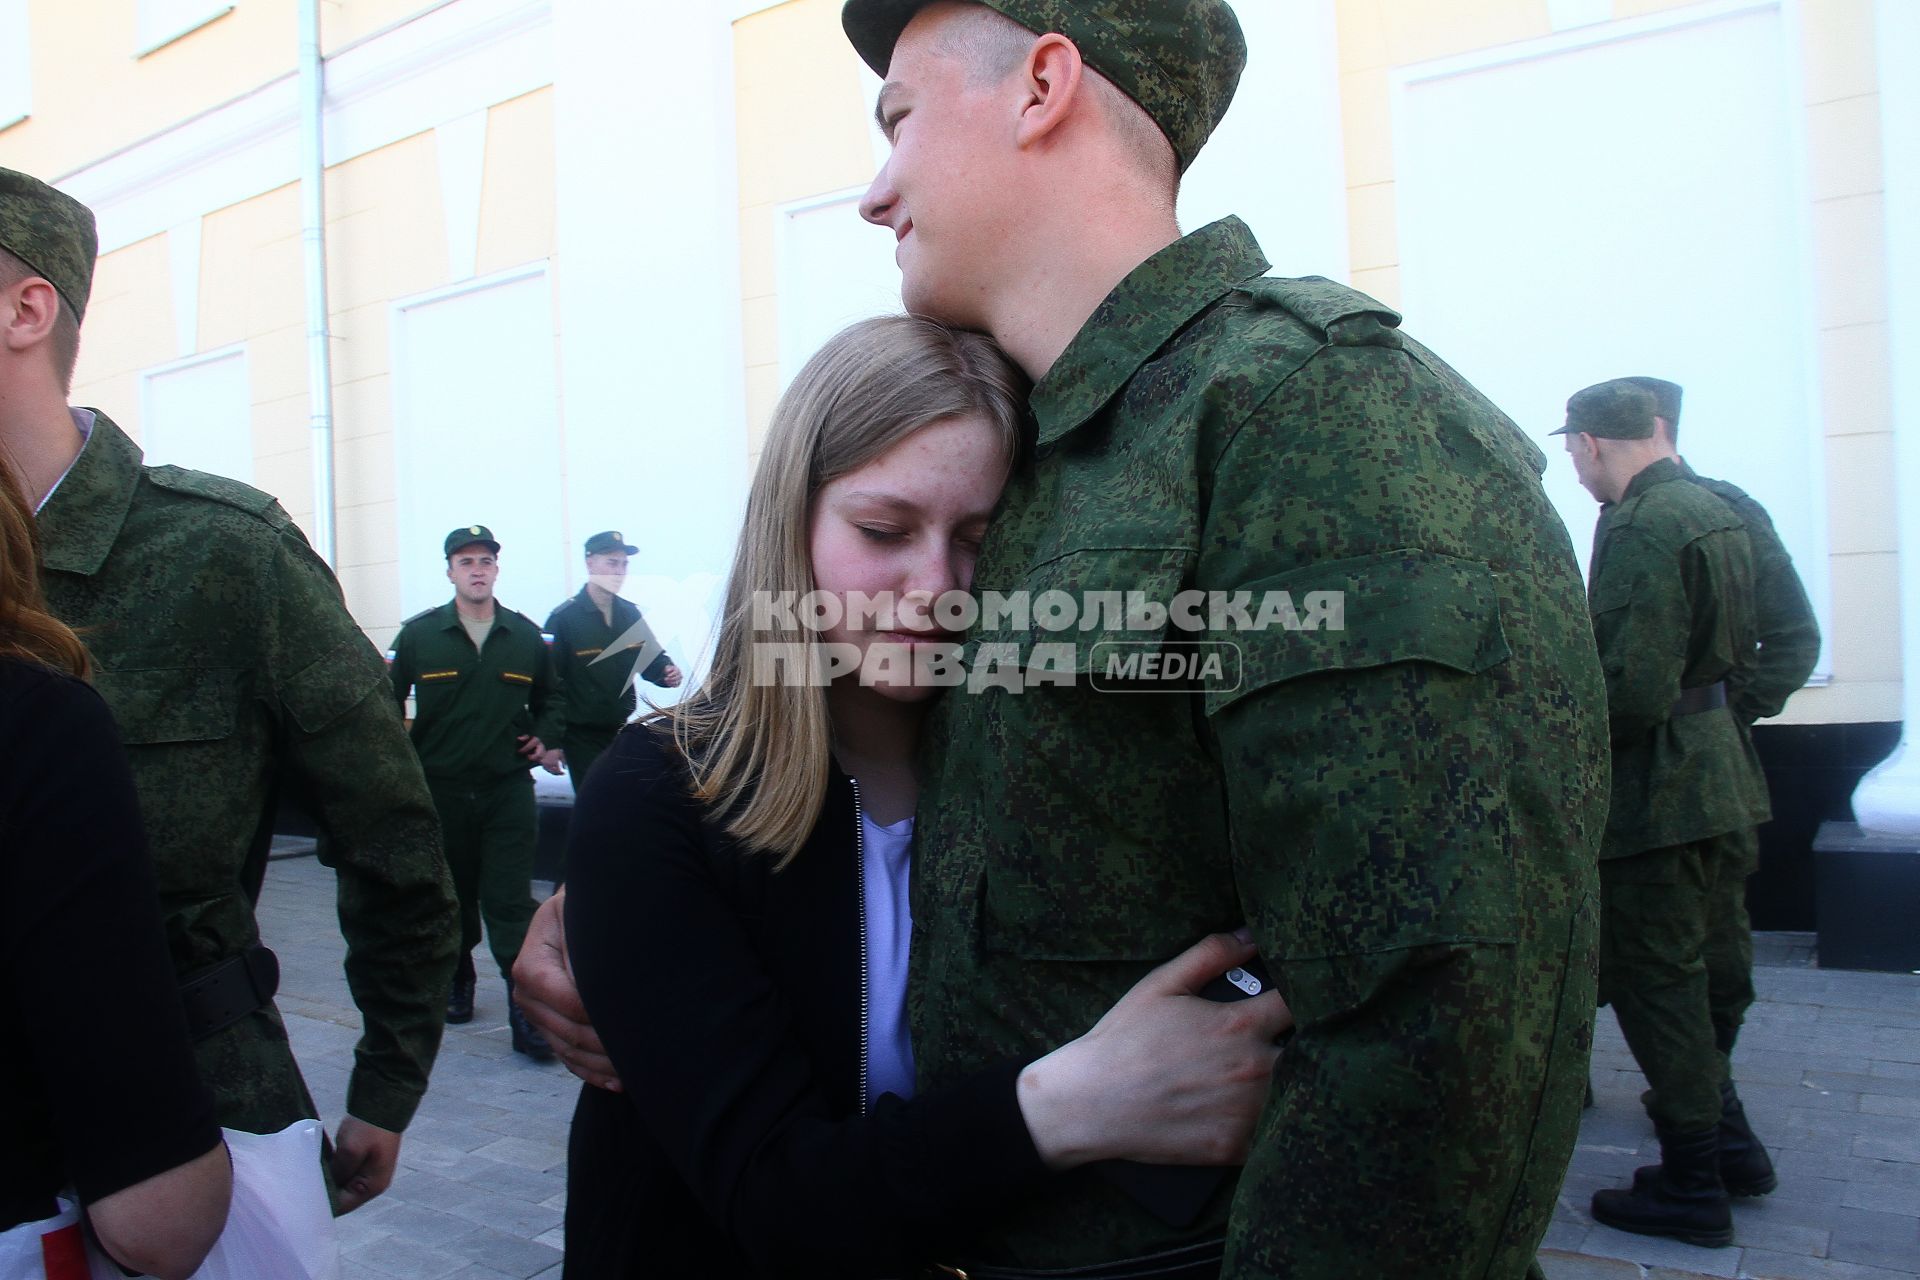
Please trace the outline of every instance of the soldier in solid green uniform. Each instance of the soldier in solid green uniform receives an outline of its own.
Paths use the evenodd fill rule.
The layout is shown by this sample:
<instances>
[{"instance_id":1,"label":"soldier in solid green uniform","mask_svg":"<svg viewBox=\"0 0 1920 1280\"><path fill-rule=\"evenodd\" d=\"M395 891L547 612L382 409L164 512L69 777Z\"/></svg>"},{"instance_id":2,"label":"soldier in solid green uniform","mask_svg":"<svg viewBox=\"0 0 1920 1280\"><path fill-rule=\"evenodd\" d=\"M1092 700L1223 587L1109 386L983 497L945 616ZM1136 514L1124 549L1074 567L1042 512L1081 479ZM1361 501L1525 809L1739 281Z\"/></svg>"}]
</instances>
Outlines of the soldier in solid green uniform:
<instances>
[{"instance_id":1,"label":"soldier in solid green uniform","mask_svg":"<svg viewBox=\"0 0 1920 1280\"><path fill-rule=\"evenodd\" d=\"M405 621L388 656L392 691L402 707L410 690L416 697L411 733L437 811L460 908L461 935L459 965L448 991L446 1021L461 1024L473 1018L475 978L472 951L484 933L507 989L512 1048L541 1062L553 1056L546 1040L529 1025L512 995L511 967L535 908L529 891L538 829L530 766L537 764L559 773L558 748L550 746L563 713L554 687L547 639L528 617L499 605L494 596L500 545L485 526L475 524L449 532L443 546L455 598Z\"/></svg>"},{"instance_id":2,"label":"soldier in solid green uniform","mask_svg":"<svg viewBox=\"0 0 1920 1280\"><path fill-rule=\"evenodd\" d=\"M618 595L628 571L628 558L638 550L617 531L603 531L585 541L586 583L579 593L553 608L544 630L552 636L555 678L565 697L566 720L559 743L575 792L584 782L594 762L637 708L636 678L667 688L681 683L681 672L645 627L638 607Z\"/></svg>"},{"instance_id":3,"label":"soldier in solid green uniform","mask_svg":"<svg viewBox=\"0 0 1920 1280\"><path fill-rule=\"evenodd\" d=\"M1598 849L1608 796L1604 690L1570 540L1541 487L1544 454L1375 301L1324 279L1273 280L1249 229L1231 217L1183 237L1174 214L1177 182L1227 108L1247 53L1234 15L1221 0L849 0L842 23L861 57L885 78L875 113L893 148L861 210L895 234L907 309L990 334L1034 379L1035 440L1002 497L973 574L983 613L961 651L970 672L928 721L917 817L909 1010L919 1081L933 1088L1084 1032L1140 975L1205 932L1247 924L1297 1022L1242 1175L1198 1207L1095 1169L1065 1176L940 1260L943 1274L1017 1275L1097 1264L1103 1277L1517 1277L1530 1272L1573 1149L1593 1021ZM605 1078L558 961L562 941L547 924L520 966L580 1074ZM1180 693L1106 674L1103 653L1192 653L1197 642L1234 656L1229 676ZM1260 626L1231 607L1178 608L1188 591L1245 608L1320 600L1314 624Z\"/></svg>"},{"instance_id":4,"label":"soldier in solid green uniform","mask_svg":"<svg viewBox=\"0 0 1920 1280\"><path fill-rule=\"evenodd\" d=\"M53 611L81 634L93 654L96 686L113 711L128 748L157 876L170 947L196 1037L200 1072L215 1091L222 1125L263 1134L316 1114L272 1000L278 969L260 942L254 915L279 796L299 795L322 828L321 860L336 871L346 976L365 1023L329 1168L344 1212L382 1192L394 1174L401 1138L425 1090L442 1031L442 1002L454 955L457 911L426 786L389 695L379 657L348 612L335 579L273 497L233 480L174 467L144 467L140 449L102 412L66 404L97 248L92 214L82 205L26 175L0 168L0 435L39 511L46 593Z\"/></svg>"},{"instance_id":5,"label":"soldier in solid green uniform","mask_svg":"<svg viewBox=\"0 0 1920 1280\"><path fill-rule=\"evenodd\" d=\"M1733 991L1747 978L1736 966L1745 917L1739 901L1752 866L1751 828L1769 816L1763 776L1728 697L1755 659L1752 556L1747 532L1728 504L1688 480L1655 431L1655 396L1623 379L1585 389L1570 399L1562 433L1582 485L1608 507L1596 530L1589 594L1595 635L1606 677L1613 760L1611 805L1602 850L1601 999L1613 1004L1623 1032L1651 1087L1650 1107L1662 1147L1662 1164L1641 1170L1631 1189L1597 1191L1591 1209L1596 1220L1621 1229L1713 1246L1731 1243L1732 1225L1719 1141L1730 1062L1715 1028L1714 990Z\"/></svg>"},{"instance_id":6,"label":"soldier in solid green uniform","mask_svg":"<svg viewBox=\"0 0 1920 1280\"><path fill-rule=\"evenodd\" d=\"M1754 576L1753 596L1757 649L1754 661L1729 680L1728 701L1736 720L1749 739L1754 722L1781 714L1790 696L1804 687L1818 661L1822 637L1811 603L1767 511L1756 499L1731 482L1699 476L1677 452L1677 434L1684 389L1669 380L1640 376L1624 380L1654 394L1656 434L1685 477L1725 502L1745 525L1751 546ZM1717 1048L1730 1057L1746 1010L1753 1000L1751 932L1743 895L1734 895L1725 902L1736 918L1713 935L1723 940L1724 953L1710 962L1712 1011ZM1764 1195L1778 1185L1771 1160L1750 1126L1731 1077L1722 1087L1723 1111L1719 1128L1721 1176L1735 1195ZM1743 833L1748 845L1746 865L1758 867L1758 829Z\"/></svg>"}]
</instances>

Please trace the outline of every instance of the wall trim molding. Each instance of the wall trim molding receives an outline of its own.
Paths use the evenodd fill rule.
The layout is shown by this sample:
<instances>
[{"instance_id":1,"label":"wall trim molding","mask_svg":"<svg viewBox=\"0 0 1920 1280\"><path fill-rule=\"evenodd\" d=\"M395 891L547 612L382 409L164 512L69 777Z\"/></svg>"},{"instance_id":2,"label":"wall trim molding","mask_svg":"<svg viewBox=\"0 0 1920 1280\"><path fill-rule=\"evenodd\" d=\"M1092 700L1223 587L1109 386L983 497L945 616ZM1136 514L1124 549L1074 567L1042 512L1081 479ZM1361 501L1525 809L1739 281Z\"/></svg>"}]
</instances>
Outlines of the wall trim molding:
<instances>
[{"instance_id":1,"label":"wall trim molding","mask_svg":"<svg viewBox=\"0 0 1920 1280\"><path fill-rule=\"evenodd\" d=\"M552 0L452 0L410 21L348 46L326 60L325 163L330 167L553 83ZM290 71L255 89L58 178L56 185L94 209L99 223L101 253L109 252L299 180L297 75Z\"/></svg>"}]
</instances>

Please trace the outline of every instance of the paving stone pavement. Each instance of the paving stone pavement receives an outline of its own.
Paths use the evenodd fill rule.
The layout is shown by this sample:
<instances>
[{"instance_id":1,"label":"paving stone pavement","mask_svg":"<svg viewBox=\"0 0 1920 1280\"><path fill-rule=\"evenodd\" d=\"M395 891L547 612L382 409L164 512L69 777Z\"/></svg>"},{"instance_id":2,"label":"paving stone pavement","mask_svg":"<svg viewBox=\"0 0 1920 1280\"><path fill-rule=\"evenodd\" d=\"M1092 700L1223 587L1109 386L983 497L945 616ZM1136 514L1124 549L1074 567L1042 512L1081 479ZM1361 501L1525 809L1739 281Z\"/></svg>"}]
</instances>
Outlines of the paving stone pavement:
<instances>
[{"instance_id":1,"label":"paving stone pavement","mask_svg":"<svg viewBox=\"0 0 1920 1280\"><path fill-rule=\"evenodd\" d=\"M1920 1276L1920 976L1819 970L1807 935L1776 934L1759 937L1758 995L1735 1053L1736 1076L1753 1125L1775 1154L1782 1185L1771 1197L1735 1203L1735 1247L1711 1250L1596 1227L1586 1209L1594 1189L1624 1184L1634 1167L1657 1159L1657 1142L1637 1099L1644 1084L1609 1009L1601 1013L1593 1060L1597 1107L1584 1115L1580 1142L1541 1255L1548 1280L1692 1280L1701 1276L1781 1280L1908 1280ZM473 1023L448 1029L429 1091L403 1144L400 1171L389 1193L341 1221L344 1280L489 1280L559 1276L566 1134L578 1083L557 1064L537 1065L511 1052L504 1020L505 996L498 979L483 973ZM332 1128L341 1115L359 1022L342 977L330 872L308 855L271 862L259 912L263 935L280 955L283 977L278 1002L322 1117Z\"/></svg>"}]
</instances>

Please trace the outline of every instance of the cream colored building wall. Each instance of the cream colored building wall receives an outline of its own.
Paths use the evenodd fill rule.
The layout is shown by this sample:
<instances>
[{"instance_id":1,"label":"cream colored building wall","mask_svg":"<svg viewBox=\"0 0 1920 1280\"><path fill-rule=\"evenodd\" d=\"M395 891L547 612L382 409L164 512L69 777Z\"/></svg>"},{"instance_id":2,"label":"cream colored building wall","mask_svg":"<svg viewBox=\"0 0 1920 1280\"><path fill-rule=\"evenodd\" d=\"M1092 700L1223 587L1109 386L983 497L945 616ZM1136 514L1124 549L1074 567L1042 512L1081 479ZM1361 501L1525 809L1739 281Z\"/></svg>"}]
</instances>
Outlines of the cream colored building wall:
<instances>
[{"instance_id":1,"label":"cream colored building wall","mask_svg":"<svg viewBox=\"0 0 1920 1280\"><path fill-rule=\"evenodd\" d=\"M252 399L253 483L277 497L303 527L312 528L313 487L299 184L288 184L199 218L198 301L189 335L175 329L175 265L171 231L103 254L86 320L72 399L101 408L139 439L141 376L190 352L245 347ZM338 572L351 609L379 646L400 626L390 314L395 301L453 284L462 275L448 257L440 133L430 130L330 167L326 176L326 241L334 381L334 451ZM552 86L487 107L473 275L484 276L556 256ZM92 120L37 91L55 78L36 66L34 117L0 134L0 163L58 176L99 158L92 148L122 142L99 133ZM241 0L230 14L143 59L154 69L234 56L241 35L252 39L252 76L270 72L281 35L292 68L292 29L267 35L235 17L293 6ZM205 80L198 99L165 78L121 85L124 94L156 94L157 109L121 99L118 118L139 120L145 133L231 97L238 83ZM370 35L431 6L415 0L351 0L328 6L328 42ZM48 5L35 0L35 32L51 29L50 45L34 48L37 65L62 68L72 56L68 22L41 18Z\"/></svg>"},{"instance_id":2,"label":"cream colored building wall","mask_svg":"<svg viewBox=\"0 0 1920 1280\"><path fill-rule=\"evenodd\" d=\"M862 100L855 61L839 25L840 0L793 0L735 22L736 91L747 422L751 454L756 456L780 389L779 374L776 220L781 204L868 183L875 174L867 120L873 103ZM847 75L822 75L818 69L843 65Z\"/></svg>"},{"instance_id":3,"label":"cream colored building wall","mask_svg":"<svg viewBox=\"0 0 1920 1280\"><path fill-rule=\"evenodd\" d=\"M1900 719L1896 552L1878 122L1871 0L1801 0L1791 8L1801 27L1819 356L1828 470L1832 588L1832 684L1804 690L1792 700L1781 723L1889 721ZM1353 275L1356 286L1396 306L1400 297L1389 76L1396 68L1553 33L1547 0L1337 0ZM1615 19L1687 8L1692 0L1613 0Z\"/></svg>"},{"instance_id":4,"label":"cream colored building wall","mask_svg":"<svg viewBox=\"0 0 1920 1280\"><path fill-rule=\"evenodd\" d=\"M155 50L136 56L138 0L28 0L33 67L31 116L0 134L9 166L51 177L140 140L167 126L296 72L298 6L291 0L233 0L231 11ZM434 7L432 0L322 0L322 50L329 52Z\"/></svg>"}]
</instances>

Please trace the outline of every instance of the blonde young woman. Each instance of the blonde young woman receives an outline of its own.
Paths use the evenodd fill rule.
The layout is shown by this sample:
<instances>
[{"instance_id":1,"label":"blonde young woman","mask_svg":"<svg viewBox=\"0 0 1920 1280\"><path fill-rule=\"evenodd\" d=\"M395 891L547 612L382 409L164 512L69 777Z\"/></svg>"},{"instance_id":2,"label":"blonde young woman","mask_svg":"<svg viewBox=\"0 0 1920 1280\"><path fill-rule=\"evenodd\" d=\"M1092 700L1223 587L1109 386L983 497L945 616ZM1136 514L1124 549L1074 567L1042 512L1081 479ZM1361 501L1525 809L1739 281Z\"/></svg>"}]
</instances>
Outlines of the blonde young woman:
<instances>
[{"instance_id":1,"label":"blonde young woman","mask_svg":"<svg viewBox=\"0 0 1920 1280\"><path fill-rule=\"evenodd\" d=\"M780 401L754 481L708 680L683 704L624 730L581 794L573 819L565 916L572 971L625 1090L582 1089L570 1141L565 1275L573 1280L658 1276L901 1276L1045 1178L1099 1159L1230 1163L1242 1154L1289 1014L1272 992L1230 1011L1190 994L1252 949L1218 934L1149 976L1084 1036L1033 1062L1009 1062L950 1090L915 1097L904 1013L914 746L934 689L901 674L955 641L930 605L970 584L974 556L1017 449L1025 384L988 340L919 319L892 317L859 323L828 342ZM817 590L844 600L857 591L901 606L884 631L845 621L818 633L774 605ZM826 652L850 669L826 682L806 678Z\"/></svg>"}]
</instances>

